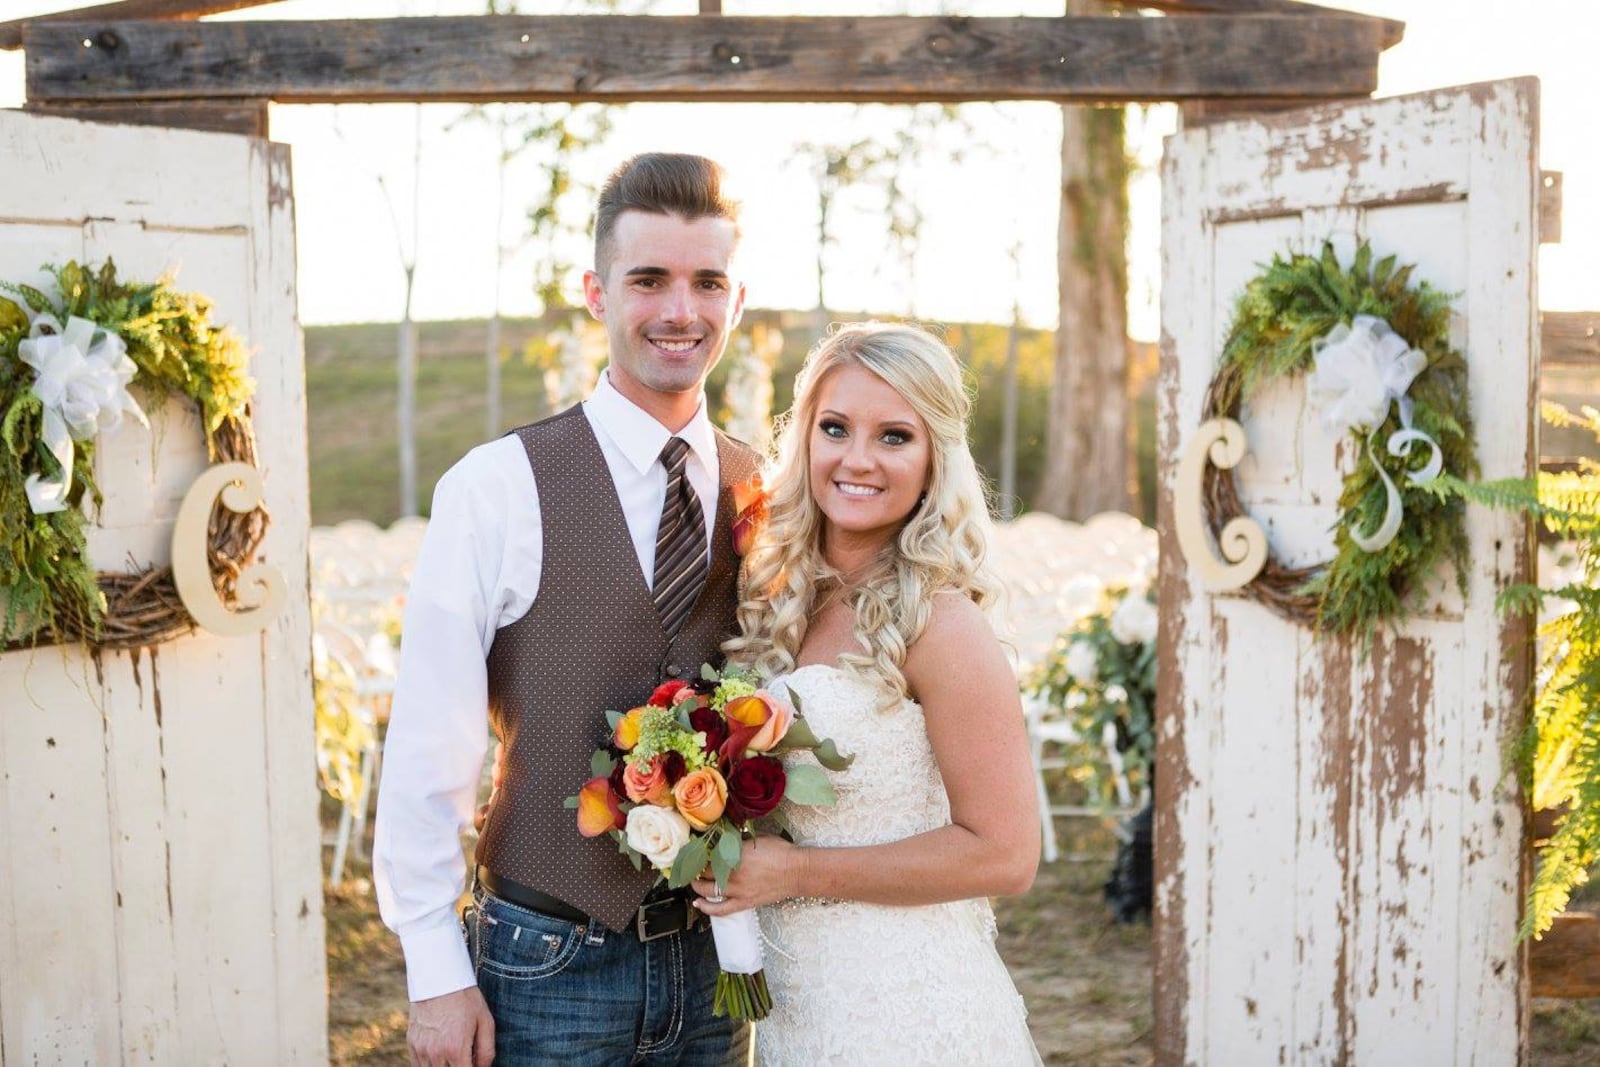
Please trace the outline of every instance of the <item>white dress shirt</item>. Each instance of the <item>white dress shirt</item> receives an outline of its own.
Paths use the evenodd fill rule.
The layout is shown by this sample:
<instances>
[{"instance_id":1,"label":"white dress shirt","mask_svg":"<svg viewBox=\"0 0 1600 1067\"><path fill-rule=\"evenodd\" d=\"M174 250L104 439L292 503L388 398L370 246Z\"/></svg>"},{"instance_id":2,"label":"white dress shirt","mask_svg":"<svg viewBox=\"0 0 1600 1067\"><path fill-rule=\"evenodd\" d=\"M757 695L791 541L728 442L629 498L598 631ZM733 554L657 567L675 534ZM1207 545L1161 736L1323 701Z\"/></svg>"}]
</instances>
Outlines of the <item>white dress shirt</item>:
<instances>
[{"instance_id":1,"label":"white dress shirt","mask_svg":"<svg viewBox=\"0 0 1600 1067\"><path fill-rule=\"evenodd\" d=\"M435 488L430 522L418 556L404 614L402 654L385 749L375 828L373 871L381 916L402 940L410 1000L420 1001L476 984L454 909L466 883L460 836L474 812L488 741L486 658L498 630L527 613L540 585L543 525L533 474L520 438L509 436L476 447L445 473ZM621 395L604 374L583 407L611 473L643 574L653 579L657 530L666 492L666 472L658 456L673 433ZM709 554L719 481L716 439L702 399L693 420L676 434L692 448L686 474L702 502Z\"/></svg>"}]
</instances>

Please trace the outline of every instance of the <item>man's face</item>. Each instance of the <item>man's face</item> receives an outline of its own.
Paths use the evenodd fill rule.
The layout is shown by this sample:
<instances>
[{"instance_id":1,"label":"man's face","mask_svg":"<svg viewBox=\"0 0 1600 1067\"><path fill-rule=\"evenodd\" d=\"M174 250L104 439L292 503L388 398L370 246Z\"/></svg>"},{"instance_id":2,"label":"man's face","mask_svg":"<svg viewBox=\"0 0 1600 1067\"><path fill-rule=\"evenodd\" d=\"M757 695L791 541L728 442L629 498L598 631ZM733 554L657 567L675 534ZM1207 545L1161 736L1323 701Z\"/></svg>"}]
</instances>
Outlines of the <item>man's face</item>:
<instances>
[{"instance_id":1,"label":"man's face","mask_svg":"<svg viewBox=\"0 0 1600 1067\"><path fill-rule=\"evenodd\" d=\"M609 344L611 382L619 392L664 422L692 416L705 378L720 357L743 312L744 286L732 278L730 264L736 243L736 227L730 220L708 217L690 221L671 215L626 211L617 220L612 235L612 255L604 279L592 270L584 275L586 306L606 328Z\"/></svg>"}]
</instances>

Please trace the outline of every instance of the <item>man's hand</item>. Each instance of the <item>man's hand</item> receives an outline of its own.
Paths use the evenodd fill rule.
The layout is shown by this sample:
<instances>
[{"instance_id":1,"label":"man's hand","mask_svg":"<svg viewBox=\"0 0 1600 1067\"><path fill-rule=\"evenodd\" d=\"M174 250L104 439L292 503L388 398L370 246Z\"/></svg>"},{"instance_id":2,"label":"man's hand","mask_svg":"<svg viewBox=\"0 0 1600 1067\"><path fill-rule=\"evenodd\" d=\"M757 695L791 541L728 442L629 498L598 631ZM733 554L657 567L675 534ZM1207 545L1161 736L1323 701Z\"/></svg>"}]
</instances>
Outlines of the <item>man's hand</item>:
<instances>
[{"instance_id":1,"label":"man's hand","mask_svg":"<svg viewBox=\"0 0 1600 1067\"><path fill-rule=\"evenodd\" d=\"M494 1023L481 992L477 987L471 986L460 990L411 1004L408 1032L408 1046L412 1067L491 1067L495 1055Z\"/></svg>"}]
</instances>

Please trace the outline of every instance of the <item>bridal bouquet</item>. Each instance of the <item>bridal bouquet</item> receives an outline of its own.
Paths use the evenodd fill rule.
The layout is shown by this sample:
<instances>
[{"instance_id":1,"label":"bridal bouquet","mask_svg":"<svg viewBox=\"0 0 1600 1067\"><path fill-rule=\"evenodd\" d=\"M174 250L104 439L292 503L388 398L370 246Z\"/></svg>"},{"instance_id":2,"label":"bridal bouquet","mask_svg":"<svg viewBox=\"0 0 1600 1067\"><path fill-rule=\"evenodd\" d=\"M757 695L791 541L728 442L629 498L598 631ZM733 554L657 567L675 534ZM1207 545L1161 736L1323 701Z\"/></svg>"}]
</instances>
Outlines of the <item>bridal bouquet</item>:
<instances>
[{"instance_id":1,"label":"bridal bouquet","mask_svg":"<svg viewBox=\"0 0 1600 1067\"><path fill-rule=\"evenodd\" d=\"M608 833L638 869L647 861L674 888L685 886L709 865L720 889L740 861L743 840L756 834L758 820L782 827L780 804L832 805L837 797L824 769L843 770L851 759L840 755L832 741L816 737L799 713L797 696L792 703L758 687L752 678L734 669L720 674L708 665L696 682L669 681L658 687L644 704L623 713L608 711L611 742L596 751L590 764L593 776L566 805L576 809L579 832L588 838ZM761 935L754 910L711 919L720 968L713 1008L717 1014L749 1019L765 1018L772 1005L762 968ZM786 766L778 756L801 749L811 751L818 763Z\"/></svg>"}]
</instances>

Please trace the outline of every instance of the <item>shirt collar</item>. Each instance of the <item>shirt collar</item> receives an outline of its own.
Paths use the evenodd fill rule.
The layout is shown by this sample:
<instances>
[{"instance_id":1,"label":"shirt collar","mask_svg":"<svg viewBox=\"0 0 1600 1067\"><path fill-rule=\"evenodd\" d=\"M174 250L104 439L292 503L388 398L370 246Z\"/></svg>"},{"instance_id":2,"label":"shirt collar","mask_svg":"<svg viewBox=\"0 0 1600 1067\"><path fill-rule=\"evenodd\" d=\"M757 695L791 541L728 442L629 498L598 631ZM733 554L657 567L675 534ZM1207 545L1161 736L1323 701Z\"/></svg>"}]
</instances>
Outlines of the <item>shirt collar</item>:
<instances>
[{"instance_id":1,"label":"shirt collar","mask_svg":"<svg viewBox=\"0 0 1600 1067\"><path fill-rule=\"evenodd\" d=\"M586 411L595 425L607 435L638 473L644 474L657 462L667 441L673 436L683 438L708 472L717 470L716 436L708 416L704 393L700 397L700 403L691 421L675 434L670 432L652 416L625 397L610 383L608 368L600 374L595 390L585 403Z\"/></svg>"}]
</instances>

